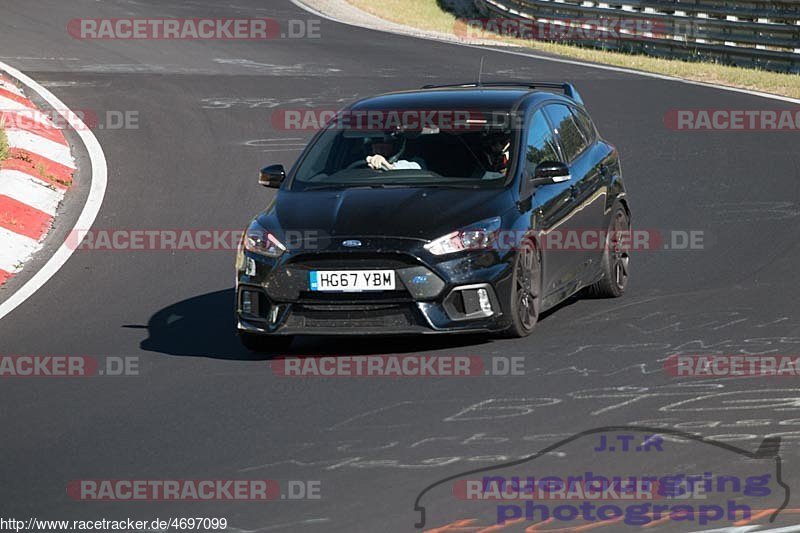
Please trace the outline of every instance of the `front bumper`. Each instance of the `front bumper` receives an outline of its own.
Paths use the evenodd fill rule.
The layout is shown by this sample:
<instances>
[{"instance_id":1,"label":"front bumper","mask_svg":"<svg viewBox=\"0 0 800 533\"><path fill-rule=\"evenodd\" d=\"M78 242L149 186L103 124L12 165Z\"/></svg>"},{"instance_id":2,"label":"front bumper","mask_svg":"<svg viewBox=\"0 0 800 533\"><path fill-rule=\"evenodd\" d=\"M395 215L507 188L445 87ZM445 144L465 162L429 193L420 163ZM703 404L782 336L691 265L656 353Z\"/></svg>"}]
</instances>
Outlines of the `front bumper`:
<instances>
[{"instance_id":1,"label":"front bumper","mask_svg":"<svg viewBox=\"0 0 800 533\"><path fill-rule=\"evenodd\" d=\"M270 335L386 335L500 331L508 326L512 268L513 257L497 251L475 251L442 258L429 254L422 246L423 242L405 239L380 239L366 242L368 249L354 250L335 245L312 252L288 252L276 260L245 252L240 252L237 285L237 318L239 331ZM396 272L396 291L360 293L315 292L309 289L309 273L314 270L357 270L390 269Z\"/></svg>"}]
</instances>

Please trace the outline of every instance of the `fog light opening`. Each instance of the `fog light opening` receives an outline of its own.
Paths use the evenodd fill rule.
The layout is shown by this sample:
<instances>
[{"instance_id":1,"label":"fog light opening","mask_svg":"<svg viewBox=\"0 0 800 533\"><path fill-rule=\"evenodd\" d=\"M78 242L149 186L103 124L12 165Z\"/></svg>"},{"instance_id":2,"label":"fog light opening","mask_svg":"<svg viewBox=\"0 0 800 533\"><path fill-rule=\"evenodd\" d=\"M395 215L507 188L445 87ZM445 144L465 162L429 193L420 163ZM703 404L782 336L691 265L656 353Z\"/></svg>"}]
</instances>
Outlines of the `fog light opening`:
<instances>
[{"instance_id":1,"label":"fog light opening","mask_svg":"<svg viewBox=\"0 0 800 533\"><path fill-rule=\"evenodd\" d=\"M257 272L256 265L256 261L251 258L247 257L246 260L246 272L245 272L247 276L255 276Z\"/></svg>"},{"instance_id":2,"label":"fog light opening","mask_svg":"<svg viewBox=\"0 0 800 533\"><path fill-rule=\"evenodd\" d=\"M258 317L259 315L259 292L248 290L243 290L242 295L241 306L242 314Z\"/></svg>"},{"instance_id":3,"label":"fog light opening","mask_svg":"<svg viewBox=\"0 0 800 533\"><path fill-rule=\"evenodd\" d=\"M443 303L445 311L450 319L455 321L483 319L497 316L502 314L501 307L491 286L486 284L455 287Z\"/></svg>"},{"instance_id":4,"label":"fog light opening","mask_svg":"<svg viewBox=\"0 0 800 533\"><path fill-rule=\"evenodd\" d=\"M490 298L488 293L486 289L482 288L477 290L480 307L481 309L487 316L491 316L493 314L493 310Z\"/></svg>"}]
</instances>

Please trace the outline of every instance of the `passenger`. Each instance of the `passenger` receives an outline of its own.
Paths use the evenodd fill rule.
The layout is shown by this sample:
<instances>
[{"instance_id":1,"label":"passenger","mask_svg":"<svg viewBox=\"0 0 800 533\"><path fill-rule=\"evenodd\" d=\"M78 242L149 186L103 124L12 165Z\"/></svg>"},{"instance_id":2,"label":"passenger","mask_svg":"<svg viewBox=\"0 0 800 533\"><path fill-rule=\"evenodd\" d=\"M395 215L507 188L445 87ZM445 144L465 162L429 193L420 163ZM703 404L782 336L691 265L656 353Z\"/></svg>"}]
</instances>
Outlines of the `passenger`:
<instances>
[{"instance_id":1,"label":"passenger","mask_svg":"<svg viewBox=\"0 0 800 533\"><path fill-rule=\"evenodd\" d=\"M503 132L494 132L486 135L482 140L482 154L480 163L483 168L478 170L482 174L481 179L498 179L507 175L510 158L510 152L512 140L510 134Z\"/></svg>"}]
</instances>

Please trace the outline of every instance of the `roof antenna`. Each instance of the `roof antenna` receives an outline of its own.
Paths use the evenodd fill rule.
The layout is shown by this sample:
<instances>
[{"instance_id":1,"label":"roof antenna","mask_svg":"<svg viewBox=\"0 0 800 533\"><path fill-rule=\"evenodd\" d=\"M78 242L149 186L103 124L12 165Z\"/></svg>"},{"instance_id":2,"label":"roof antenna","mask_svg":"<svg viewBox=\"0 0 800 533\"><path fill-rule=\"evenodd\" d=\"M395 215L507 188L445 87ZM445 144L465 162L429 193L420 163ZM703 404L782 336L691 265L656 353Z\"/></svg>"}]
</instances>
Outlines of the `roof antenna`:
<instances>
[{"instance_id":1,"label":"roof antenna","mask_svg":"<svg viewBox=\"0 0 800 533\"><path fill-rule=\"evenodd\" d=\"M482 85L482 81L484 66L484 64L486 56L482 56L481 59L480 68L478 77L478 81L477 85L480 87Z\"/></svg>"}]
</instances>

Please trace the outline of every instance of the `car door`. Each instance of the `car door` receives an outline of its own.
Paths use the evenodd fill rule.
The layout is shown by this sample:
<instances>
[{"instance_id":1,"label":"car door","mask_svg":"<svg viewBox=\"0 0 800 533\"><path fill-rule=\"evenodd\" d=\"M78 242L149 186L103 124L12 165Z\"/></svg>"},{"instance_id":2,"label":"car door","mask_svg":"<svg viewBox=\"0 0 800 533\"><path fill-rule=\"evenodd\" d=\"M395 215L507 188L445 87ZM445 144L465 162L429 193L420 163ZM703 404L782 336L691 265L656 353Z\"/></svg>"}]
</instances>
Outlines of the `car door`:
<instances>
[{"instance_id":1,"label":"car door","mask_svg":"<svg viewBox=\"0 0 800 533\"><path fill-rule=\"evenodd\" d=\"M619 163L615 148L601 139L592 120L583 108L571 108L586 139L589 147L586 154L582 155L591 166L591 171L583 186L586 191L594 191L593 194L602 194L603 206L591 212L595 213L602 212L602 214L587 222L594 223L601 234L608 229L610 221L610 207L614 201L605 195L612 195L612 184L619 174ZM601 271L601 263L604 249L601 245L595 254L590 254L590 258L595 276Z\"/></svg>"},{"instance_id":2,"label":"car door","mask_svg":"<svg viewBox=\"0 0 800 533\"><path fill-rule=\"evenodd\" d=\"M607 190L602 184L600 162L596 157L594 147L596 139L588 139L579 124L576 116L577 110L566 104L554 103L545 106L544 111L556 133L561 152L563 162L569 165L572 177L570 181L571 209L567 232L563 233L564 260L569 262L567 268L567 282L573 290L594 280L605 242L603 236Z\"/></svg>"},{"instance_id":3,"label":"car door","mask_svg":"<svg viewBox=\"0 0 800 533\"><path fill-rule=\"evenodd\" d=\"M557 241L559 232L571 224L572 201L571 182L562 182L538 187L533 193L533 206L542 258L542 287L545 306L549 306L548 300L559 300L558 294L562 292L569 275L571 261L559 248ZM562 159L556 138L556 134L541 109L532 112L528 121L525 144L525 174L528 179L533 177L537 166L546 161L558 161Z\"/></svg>"}]
</instances>

